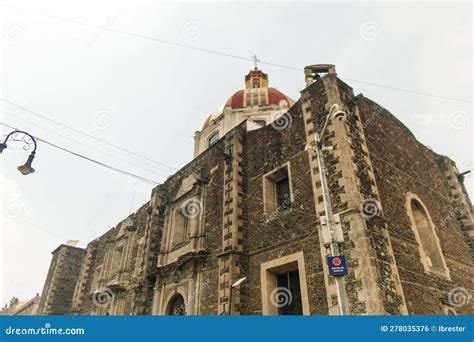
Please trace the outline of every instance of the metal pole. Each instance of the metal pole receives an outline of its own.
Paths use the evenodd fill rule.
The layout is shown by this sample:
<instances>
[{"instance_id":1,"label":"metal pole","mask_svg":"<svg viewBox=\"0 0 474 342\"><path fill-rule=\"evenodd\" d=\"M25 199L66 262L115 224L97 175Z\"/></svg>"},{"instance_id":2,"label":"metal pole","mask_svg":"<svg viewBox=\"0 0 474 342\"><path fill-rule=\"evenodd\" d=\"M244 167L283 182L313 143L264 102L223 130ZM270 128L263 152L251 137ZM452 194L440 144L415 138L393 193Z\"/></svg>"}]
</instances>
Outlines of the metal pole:
<instances>
[{"instance_id":1,"label":"metal pole","mask_svg":"<svg viewBox=\"0 0 474 342\"><path fill-rule=\"evenodd\" d=\"M330 231L331 241L330 248L331 256L339 256L340 254L339 248L334 238L334 221L326 175L326 170L322 150L322 144L318 133L315 133L315 147L318 163L322 191L325 213L327 220L327 225ZM335 277L338 299L339 309L341 315L349 315L349 313L345 288L342 277Z\"/></svg>"},{"instance_id":2,"label":"metal pole","mask_svg":"<svg viewBox=\"0 0 474 342\"><path fill-rule=\"evenodd\" d=\"M233 287L231 284L230 288L229 299L229 306L228 315L231 315L232 307L232 295Z\"/></svg>"}]
</instances>

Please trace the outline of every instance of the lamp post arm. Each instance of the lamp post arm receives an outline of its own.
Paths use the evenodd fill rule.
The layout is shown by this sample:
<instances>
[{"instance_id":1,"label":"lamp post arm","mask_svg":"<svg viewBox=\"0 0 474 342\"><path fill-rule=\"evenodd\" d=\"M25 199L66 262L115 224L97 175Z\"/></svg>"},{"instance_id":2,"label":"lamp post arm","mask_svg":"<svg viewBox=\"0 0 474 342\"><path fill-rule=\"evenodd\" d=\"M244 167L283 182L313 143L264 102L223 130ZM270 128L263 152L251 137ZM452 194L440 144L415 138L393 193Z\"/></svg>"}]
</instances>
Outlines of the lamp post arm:
<instances>
[{"instance_id":1,"label":"lamp post arm","mask_svg":"<svg viewBox=\"0 0 474 342\"><path fill-rule=\"evenodd\" d=\"M325 123L321 132L319 135L318 140L315 142L320 143L321 143L323 138L328 124L332 117L334 113L334 112L339 110L339 108L338 104L333 104L330 109L329 112L329 114L326 119ZM335 109L335 111L332 110Z\"/></svg>"},{"instance_id":2,"label":"lamp post arm","mask_svg":"<svg viewBox=\"0 0 474 342\"><path fill-rule=\"evenodd\" d=\"M18 130L17 130L10 132L5 138L3 144L6 148L6 144L8 140L12 135L20 133L30 138L34 146L32 153L35 153L37 148L37 144L35 138L28 133L24 131ZM25 143L29 145L31 144L27 141L23 139L24 143Z\"/></svg>"}]
</instances>

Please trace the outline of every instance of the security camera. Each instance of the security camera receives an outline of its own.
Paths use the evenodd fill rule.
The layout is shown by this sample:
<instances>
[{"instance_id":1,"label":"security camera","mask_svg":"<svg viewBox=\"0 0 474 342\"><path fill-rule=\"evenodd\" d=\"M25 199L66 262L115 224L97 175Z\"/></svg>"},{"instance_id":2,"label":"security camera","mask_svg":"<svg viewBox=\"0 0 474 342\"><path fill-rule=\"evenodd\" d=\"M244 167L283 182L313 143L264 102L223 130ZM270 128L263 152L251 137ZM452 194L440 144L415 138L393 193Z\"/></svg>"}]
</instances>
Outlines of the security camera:
<instances>
[{"instance_id":1,"label":"security camera","mask_svg":"<svg viewBox=\"0 0 474 342\"><path fill-rule=\"evenodd\" d=\"M344 111L340 110L336 111L333 115L334 118L340 121L341 121L345 118L346 114Z\"/></svg>"},{"instance_id":2,"label":"security camera","mask_svg":"<svg viewBox=\"0 0 474 342\"><path fill-rule=\"evenodd\" d=\"M334 147L332 146L323 146L322 149L324 151L329 152L333 151Z\"/></svg>"}]
</instances>

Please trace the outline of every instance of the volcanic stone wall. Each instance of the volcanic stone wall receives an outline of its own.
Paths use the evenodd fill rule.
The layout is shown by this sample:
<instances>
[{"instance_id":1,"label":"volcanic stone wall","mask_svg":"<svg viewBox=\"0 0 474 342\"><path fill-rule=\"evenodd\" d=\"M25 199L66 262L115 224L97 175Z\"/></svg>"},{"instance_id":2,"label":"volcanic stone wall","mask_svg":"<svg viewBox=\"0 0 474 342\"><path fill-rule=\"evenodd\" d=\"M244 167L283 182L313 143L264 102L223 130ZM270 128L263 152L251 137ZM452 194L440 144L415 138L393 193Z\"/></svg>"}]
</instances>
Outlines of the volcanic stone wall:
<instances>
[{"instance_id":1,"label":"volcanic stone wall","mask_svg":"<svg viewBox=\"0 0 474 342\"><path fill-rule=\"evenodd\" d=\"M120 304L114 313L125 315L148 313L151 305L152 285L141 276L144 242L140 243L145 233L147 222L149 202L140 208L117 226L111 229L101 236L88 244L75 288L72 308L70 313L79 315L104 314L110 311L110 307L116 303ZM126 257L122 271L128 273L127 288L108 288L108 283L110 276L107 266L107 255L114 252L116 237L121 225L126 220L127 226L125 249Z\"/></svg>"},{"instance_id":2,"label":"volcanic stone wall","mask_svg":"<svg viewBox=\"0 0 474 342\"><path fill-rule=\"evenodd\" d=\"M317 228L318 220L315 210L309 165L306 147L305 125L303 119L301 103L297 102L286 114L272 124L257 130L248 132L244 155L248 180L248 194L246 198L248 214L248 227L244 243L244 250L249 256L249 270L248 279L242 290L245 294L242 304L244 314L262 314L262 298L262 287L267 284L261 284L261 264L273 260L285 257L303 251L308 292L308 300L311 314L327 314L328 310L327 304L325 299L326 293L324 281L321 256L319 252L319 241ZM291 209L282 211L278 209L271 213L265 213L264 206L264 175L286 164L287 165L292 192L292 198ZM324 101L324 97L316 100Z\"/></svg>"},{"instance_id":3,"label":"volcanic stone wall","mask_svg":"<svg viewBox=\"0 0 474 342\"><path fill-rule=\"evenodd\" d=\"M38 314L47 315L64 315L69 314L72 306L73 296L75 287L78 280L85 251L84 249L66 245L60 245L57 249L52 252L53 257L50 266L45 284L43 289L38 311Z\"/></svg>"},{"instance_id":4,"label":"volcanic stone wall","mask_svg":"<svg viewBox=\"0 0 474 342\"><path fill-rule=\"evenodd\" d=\"M108 314L110 305L99 305L94 299L95 292L108 286L111 276L108 270L113 262L117 239L123 244L122 273L128 275L111 289L116 314L143 315L163 313L159 298L167 298L182 287L188 304L187 313L202 315L234 314L257 315L265 313L262 278L262 264L302 254L307 288L307 313L315 315L338 314L338 303L334 278L329 276L325 259L330 253L322 243L320 217L325 214L318 166L314 150L314 133L320 132L335 103L346 114L343 120L329 122L323 144L333 149L324 153L333 212L341 215L345 239L339 247L348 260L349 272L345 280L350 314L446 314L448 309L459 314L474 313L473 303L457 306L450 299L453 290L472 292L474 271L472 257L472 208L455 165L445 157L438 155L417 141L408 129L386 110L360 95L354 98L352 89L331 73L320 78L303 90L301 99L284 115L269 125L249 132L243 122L152 191L150 201L121 223L90 243L85 250L63 245L54 252L40 304L40 312L47 314ZM192 189L202 212L197 247L168 264L158 264L159 258L170 251L161 250L166 219L174 207L177 194L190 177L196 180ZM433 220L451 276L447 277L425 272L405 203L407 192L415 193L425 204ZM265 176L282 167L288 169L291 193L291 209L268 211L265 201ZM230 285L243 276L246 280L234 293L230 302Z\"/></svg>"},{"instance_id":5,"label":"volcanic stone wall","mask_svg":"<svg viewBox=\"0 0 474 342\"><path fill-rule=\"evenodd\" d=\"M104 234L88 244L86 248L86 253L82 264L79 278L75 288L74 301L72 307L71 313L78 315L88 315L95 314L100 309L93 303L93 295L95 291L103 287L105 284L100 278L100 268L102 267L107 249L107 242L112 239L116 233L116 229L112 228Z\"/></svg>"},{"instance_id":6,"label":"volcanic stone wall","mask_svg":"<svg viewBox=\"0 0 474 342\"><path fill-rule=\"evenodd\" d=\"M444 169L440 165L440 159L444 158L419 142L407 128L389 112L360 94L356 100L364 127L365 134L380 196L384 219L389 227L389 232L409 314L445 314L447 308L454 310L459 314L473 314L474 305L472 301L466 305L454 306L450 303L449 294L465 290L468 296L474 287L473 279L474 269L469 247L465 239L465 235L459 222L452 218L457 209L451 199L450 192ZM416 194L427 208L435 226L435 230L452 279L426 272L420 259L419 247L406 209L406 195L409 192Z\"/></svg>"},{"instance_id":7,"label":"volcanic stone wall","mask_svg":"<svg viewBox=\"0 0 474 342\"><path fill-rule=\"evenodd\" d=\"M202 200L200 204L203 215L203 223L204 227L202 236L204 249L197 254L181 256L178 261L156 270L156 259L154 260L156 281L155 290L157 290L163 285L177 284L184 279L192 279L196 284L196 292L186 294L187 299L191 299L198 302L199 311L194 314L207 315L217 315L219 299L219 266L218 255L222 253L223 247L224 184L226 151L224 137L181 169L154 190L156 200L159 205L160 216L157 227L159 238L154 244L159 256L162 235L164 228L164 216L168 214L168 209L181 185L184 179L192 175L197 179L197 185L203 193L199 193ZM151 262L150 269L154 269ZM160 311L164 308L156 308Z\"/></svg>"}]
</instances>

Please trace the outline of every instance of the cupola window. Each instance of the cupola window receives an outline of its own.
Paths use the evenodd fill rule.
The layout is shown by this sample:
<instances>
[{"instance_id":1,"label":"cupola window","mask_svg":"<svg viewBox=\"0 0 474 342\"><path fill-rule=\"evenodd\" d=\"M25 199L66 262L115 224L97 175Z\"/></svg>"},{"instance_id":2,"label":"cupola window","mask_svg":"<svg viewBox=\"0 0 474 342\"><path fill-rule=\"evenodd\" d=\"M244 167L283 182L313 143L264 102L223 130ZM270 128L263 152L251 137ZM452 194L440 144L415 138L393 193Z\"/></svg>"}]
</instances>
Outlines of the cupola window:
<instances>
[{"instance_id":1,"label":"cupola window","mask_svg":"<svg viewBox=\"0 0 474 342\"><path fill-rule=\"evenodd\" d=\"M209 147L216 143L219 139L219 132L216 132L212 134L208 140L208 147Z\"/></svg>"}]
</instances>

